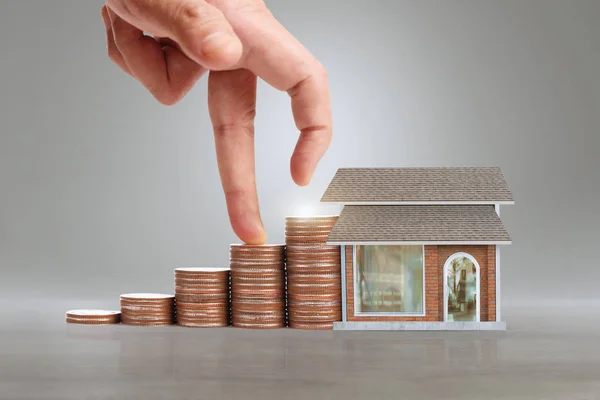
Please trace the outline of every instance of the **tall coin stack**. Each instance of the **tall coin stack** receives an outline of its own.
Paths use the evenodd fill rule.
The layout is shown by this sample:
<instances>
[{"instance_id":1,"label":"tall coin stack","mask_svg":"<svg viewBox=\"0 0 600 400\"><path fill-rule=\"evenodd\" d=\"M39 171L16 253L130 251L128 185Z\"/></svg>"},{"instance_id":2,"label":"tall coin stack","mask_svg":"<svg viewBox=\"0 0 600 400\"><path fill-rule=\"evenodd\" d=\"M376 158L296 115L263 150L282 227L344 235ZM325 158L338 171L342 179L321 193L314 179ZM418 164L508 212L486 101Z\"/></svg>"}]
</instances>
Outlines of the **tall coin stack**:
<instances>
[{"instance_id":1,"label":"tall coin stack","mask_svg":"<svg viewBox=\"0 0 600 400\"><path fill-rule=\"evenodd\" d=\"M327 330L332 329L334 321L341 321L342 312L341 307L341 269L340 246L325 245L328 236L337 220L338 216L316 216L314 217L286 217L286 255L288 314L290 328L314 330L321 329Z\"/></svg>"},{"instance_id":2,"label":"tall coin stack","mask_svg":"<svg viewBox=\"0 0 600 400\"><path fill-rule=\"evenodd\" d=\"M286 328L285 297L285 245L231 245L230 249L232 320L232 326L241 328L260 329Z\"/></svg>"},{"instance_id":3,"label":"tall coin stack","mask_svg":"<svg viewBox=\"0 0 600 400\"><path fill-rule=\"evenodd\" d=\"M171 325L175 323L175 300L173 295L149 293L133 293L129 294L124 294L120 296L121 319L121 323L127 325L148 326Z\"/></svg>"},{"instance_id":4,"label":"tall coin stack","mask_svg":"<svg viewBox=\"0 0 600 400\"><path fill-rule=\"evenodd\" d=\"M179 326L199 328L213 328L230 326L230 272L228 268L179 268L174 271L175 277L176 321Z\"/></svg>"}]
</instances>

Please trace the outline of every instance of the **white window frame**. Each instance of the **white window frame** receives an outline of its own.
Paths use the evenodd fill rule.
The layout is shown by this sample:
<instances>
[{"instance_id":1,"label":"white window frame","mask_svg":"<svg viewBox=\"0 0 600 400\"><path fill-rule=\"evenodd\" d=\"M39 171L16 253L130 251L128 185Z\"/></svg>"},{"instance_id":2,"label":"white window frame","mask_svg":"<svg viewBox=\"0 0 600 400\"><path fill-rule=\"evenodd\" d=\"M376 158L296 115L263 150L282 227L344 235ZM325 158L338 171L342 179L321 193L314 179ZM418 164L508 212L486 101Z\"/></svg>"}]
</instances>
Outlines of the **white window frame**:
<instances>
[{"instance_id":1,"label":"white window frame","mask_svg":"<svg viewBox=\"0 0 600 400\"><path fill-rule=\"evenodd\" d=\"M448 294L447 275L450 264L455 258L464 257L470 260L474 265L476 269L476 322L480 322L481 294L480 282L481 270L480 266L475 257L468 253L464 252L458 252L449 256L445 262L443 270L443 301L442 301L444 312L444 321L448 321L448 306L447 302Z\"/></svg>"},{"instance_id":2,"label":"white window frame","mask_svg":"<svg viewBox=\"0 0 600 400\"><path fill-rule=\"evenodd\" d=\"M400 317L422 317L426 316L426 285L425 276L426 278L425 270L426 266L425 255L425 245L421 245L422 255L422 271L423 275L422 282L423 282L422 295L423 311L420 313L396 312L357 312L359 296L358 295L356 273L357 275L357 260L356 253L357 245L352 245L353 275L352 277L353 281L354 305L354 316L360 317L362 316L383 317L387 316ZM379 243L369 243L361 246L375 246L380 245ZM390 245L404 246L403 244L385 244Z\"/></svg>"}]
</instances>

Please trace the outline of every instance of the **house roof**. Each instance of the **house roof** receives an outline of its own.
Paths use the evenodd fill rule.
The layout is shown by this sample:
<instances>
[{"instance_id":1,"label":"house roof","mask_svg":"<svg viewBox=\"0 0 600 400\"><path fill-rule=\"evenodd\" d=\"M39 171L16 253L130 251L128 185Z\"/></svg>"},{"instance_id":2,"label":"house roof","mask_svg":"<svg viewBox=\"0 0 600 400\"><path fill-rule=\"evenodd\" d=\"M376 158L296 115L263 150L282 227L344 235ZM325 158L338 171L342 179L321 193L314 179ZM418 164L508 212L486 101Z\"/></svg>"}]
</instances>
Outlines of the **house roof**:
<instances>
[{"instance_id":1,"label":"house roof","mask_svg":"<svg viewBox=\"0 0 600 400\"><path fill-rule=\"evenodd\" d=\"M320 201L326 202L350 204L514 204L514 199L500 169L496 167L415 167L411 168L342 168L338 170Z\"/></svg>"},{"instance_id":2,"label":"house roof","mask_svg":"<svg viewBox=\"0 0 600 400\"><path fill-rule=\"evenodd\" d=\"M327 244L441 244L510 244L511 240L501 221L492 205L374 205L350 206L345 205L327 240Z\"/></svg>"}]
</instances>

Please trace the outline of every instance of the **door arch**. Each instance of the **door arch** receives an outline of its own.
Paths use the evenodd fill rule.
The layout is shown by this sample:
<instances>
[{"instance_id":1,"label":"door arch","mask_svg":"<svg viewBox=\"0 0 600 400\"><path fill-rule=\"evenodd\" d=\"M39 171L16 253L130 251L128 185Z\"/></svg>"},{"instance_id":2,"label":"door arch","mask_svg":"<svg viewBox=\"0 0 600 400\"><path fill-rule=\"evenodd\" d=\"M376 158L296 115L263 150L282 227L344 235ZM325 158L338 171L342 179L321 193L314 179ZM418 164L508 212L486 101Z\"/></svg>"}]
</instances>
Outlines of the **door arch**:
<instances>
[{"instance_id":1,"label":"door arch","mask_svg":"<svg viewBox=\"0 0 600 400\"><path fill-rule=\"evenodd\" d=\"M481 304L480 295L480 267L476 259L470 254L463 252L457 252L448 257L444 265L443 273L444 295L443 299L444 317L444 321L480 321L480 308ZM471 265L475 272L475 288L474 295L469 288L469 278L472 278L472 272L467 271ZM470 308L471 297L474 301L475 305L475 315ZM459 287L459 299L457 299L456 287ZM453 308L449 310L451 304L459 309ZM456 280L462 282L457 285ZM449 280L452 285L452 290L449 284ZM465 279L462 279L464 275Z\"/></svg>"}]
</instances>

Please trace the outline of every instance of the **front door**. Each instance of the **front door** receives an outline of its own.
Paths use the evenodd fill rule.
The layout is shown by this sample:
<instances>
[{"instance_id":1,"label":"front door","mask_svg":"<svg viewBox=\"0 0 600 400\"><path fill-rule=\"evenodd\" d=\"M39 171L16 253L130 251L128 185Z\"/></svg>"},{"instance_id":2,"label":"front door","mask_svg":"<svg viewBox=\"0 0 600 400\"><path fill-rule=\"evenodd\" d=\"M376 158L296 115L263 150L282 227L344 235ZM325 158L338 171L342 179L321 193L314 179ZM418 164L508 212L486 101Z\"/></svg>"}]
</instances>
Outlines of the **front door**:
<instances>
[{"instance_id":1,"label":"front door","mask_svg":"<svg viewBox=\"0 0 600 400\"><path fill-rule=\"evenodd\" d=\"M450 322L479 321L480 310L479 297L479 266L476 260L471 255L464 253L458 253L449 257L445 264L444 271L445 280L444 293L445 320Z\"/></svg>"}]
</instances>

